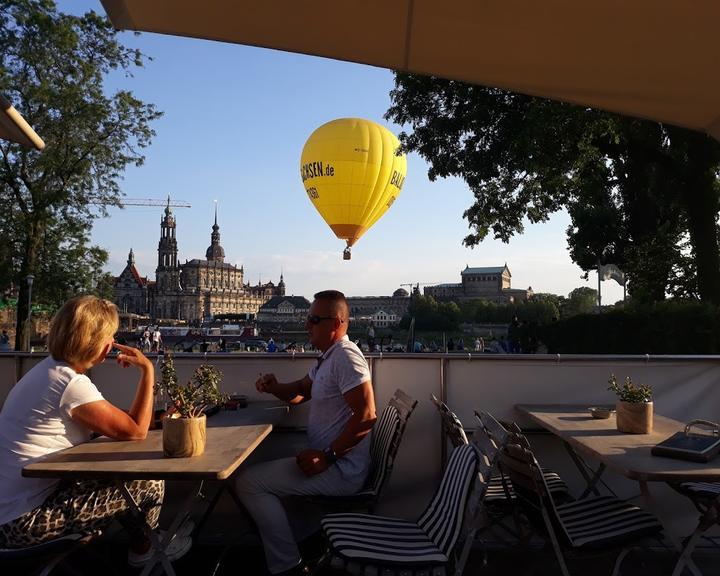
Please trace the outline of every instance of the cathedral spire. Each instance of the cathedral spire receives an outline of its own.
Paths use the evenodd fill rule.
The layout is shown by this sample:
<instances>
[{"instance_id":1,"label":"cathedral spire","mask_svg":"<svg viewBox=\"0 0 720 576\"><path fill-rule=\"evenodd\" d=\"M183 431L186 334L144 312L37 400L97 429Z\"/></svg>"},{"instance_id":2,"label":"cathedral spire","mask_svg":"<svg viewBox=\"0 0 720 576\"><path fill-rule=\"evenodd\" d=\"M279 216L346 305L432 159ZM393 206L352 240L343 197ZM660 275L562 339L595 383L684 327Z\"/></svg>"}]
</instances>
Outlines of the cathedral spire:
<instances>
[{"instance_id":1,"label":"cathedral spire","mask_svg":"<svg viewBox=\"0 0 720 576\"><path fill-rule=\"evenodd\" d=\"M211 240L211 244L206 251L206 259L209 261L214 261L219 263L223 263L225 255L224 250L220 244L220 238L219 227L217 223L217 200L215 203L215 219L212 227Z\"/></svg>"},{"instance_id":2,"label":"cathedral spire","mask_svg":"<svg viewBox=\"0 0 720 576\"><path fill-rule=\"evenodd\" d=\"M132 248L131 248L129 253L127 262L128 266L134 266L135 262L134 253Z\"/></svg>"}]
</instances>

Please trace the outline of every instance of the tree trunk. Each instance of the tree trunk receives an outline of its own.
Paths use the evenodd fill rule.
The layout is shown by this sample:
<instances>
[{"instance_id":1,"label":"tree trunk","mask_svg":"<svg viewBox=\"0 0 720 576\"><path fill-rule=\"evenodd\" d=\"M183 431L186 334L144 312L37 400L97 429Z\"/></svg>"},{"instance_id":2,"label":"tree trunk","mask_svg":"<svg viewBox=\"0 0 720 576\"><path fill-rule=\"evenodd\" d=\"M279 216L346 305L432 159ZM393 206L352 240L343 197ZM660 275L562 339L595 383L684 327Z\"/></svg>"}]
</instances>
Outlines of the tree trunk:
<instances>
[{"instance_id":1,"label":"tree trunk","mask_svg":"<svg viewBox=\"0 0 720 576\"><path fill-rule=\"evenodd\" d=\"M41 241L44 227L37 222L32 222L28 229L24 255L18 280L19 288L16 324L15 350L30 351L31 325L29 314L31 304L29 301L29 287L27 281L28 275L34 274L37 262L37 256Z\"/></svg>"},{"instance_id":2,"label":"tree trunk","mask_svg":"<svg viewBox=\"0 0 720 576\"><path fill-rule=\"evenodd\" d=\"M695 255L697 268L698 290L701 300L720 305L720 254L718 243L716 220L720 206L716 186L716 171L718 160L718 144L707 135L691 132L687 137L687 159L682 196L688 219L688 230Z\"/></svg>"}]
</instances>

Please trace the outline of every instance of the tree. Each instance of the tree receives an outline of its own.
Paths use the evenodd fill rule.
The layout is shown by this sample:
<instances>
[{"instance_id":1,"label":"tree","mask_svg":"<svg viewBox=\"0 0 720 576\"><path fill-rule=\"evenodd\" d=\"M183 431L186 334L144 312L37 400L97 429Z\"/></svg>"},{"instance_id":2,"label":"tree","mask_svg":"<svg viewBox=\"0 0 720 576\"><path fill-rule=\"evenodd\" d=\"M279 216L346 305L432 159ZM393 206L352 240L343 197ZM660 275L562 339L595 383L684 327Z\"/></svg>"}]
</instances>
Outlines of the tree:
<instances>
[{"instance_id":1,"label":"tree","mask_svg":"<svg viewBox=\"0 0 720 576\"><path fill-rule=\"evenodd\" d=\"M597 298L598 294L596 290L588 287L580 287L571 291L565 304L562 311L564 317L568 317L583 314L591 313L597 305Z\"/></svg>"},{"instance_id":2,"label":"tree","mask_svg":"<svg viewBox=\"0 0 720 576\"><path fill-rule=\"evenodd\" d=\"M629 273L631 294L651 300L663 299L675 272L689 269L679 263L678 241L688 235L696 263L698 292L703 300L720 303L720 253L718 249L716 220L718 211L717 175L720 168L720 145L705 135L669 126L504 91L430 77L398 73L387 118L413 129L399 137L406 151L417 152L430 163L429 178L452 176L464 178L476 199L464 214L472 230L463 243L474 247L489 234L505 242L523 230L525 217L532 223L544 222L554 212L566 207L574 223L567 233L573 259L587 272L604 263L616 263Z\"/></svg>"},{"instance_id":3,"label":"tree","mask_svg":"<svg viewBox=\"0 0 720 576\"><path fill-rule=\"evenodd\" d=\"M48 303L58 303L73 293L97 289L107 252L89 244L92 224L96 218L107 215L106 206L118 205L121 195L118 180L128 165L142 165L144 157L141 153L155 134L149 124L161 115L153 105L144 103L124 89L107 95L103 81L110 71L123 71L129 75L132 69L143 65L143 55L138 51L124 47L116 40L116 33L107 19L91 12L79 17L58 13L53 0L0 0L0 92L5 93L46 142L46 150L39 152L25 149L15 144L0 142L0 232L8 250L0 275L3 291L10 280L20 289L16 348L21 349L26 337L27 297L26 275L33 274L36 278L33 295Z\"/></svg>"}]
</instances>

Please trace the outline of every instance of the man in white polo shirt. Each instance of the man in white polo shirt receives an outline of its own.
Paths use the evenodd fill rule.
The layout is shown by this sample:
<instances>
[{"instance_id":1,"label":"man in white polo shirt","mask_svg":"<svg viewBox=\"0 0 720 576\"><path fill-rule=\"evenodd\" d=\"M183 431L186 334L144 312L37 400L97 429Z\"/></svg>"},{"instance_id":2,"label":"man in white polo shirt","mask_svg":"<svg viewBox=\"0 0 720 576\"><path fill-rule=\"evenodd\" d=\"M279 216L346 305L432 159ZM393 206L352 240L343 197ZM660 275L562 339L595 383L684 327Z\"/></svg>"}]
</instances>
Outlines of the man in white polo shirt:
<instances>
[{"instance_id":1,"label":"man in white polo shirt","mask_svg":"<svg viewBox=\"0 0 720 576\"><path fill-rule=\"evenodd\" d=\"M258 379L256 387L260 392L269 393L293 405L311 400L307 434L308 447L292 457L257 464L240 472L237 481L237 489L241 500L255 521L262 537L268 569L272 575L289 575L302 574L301 558L281 498L292 495L350 495L361 489L368 473L370 463L369 434L376 419L375 403L368 365L361 351L347 337L349 310L346 299L341 292L329 290L315 294L306 322L310 343L322 352L317 364L301 379L287 383L279 383L273 374L265 374Z\"/></svg>"}]
</instances>

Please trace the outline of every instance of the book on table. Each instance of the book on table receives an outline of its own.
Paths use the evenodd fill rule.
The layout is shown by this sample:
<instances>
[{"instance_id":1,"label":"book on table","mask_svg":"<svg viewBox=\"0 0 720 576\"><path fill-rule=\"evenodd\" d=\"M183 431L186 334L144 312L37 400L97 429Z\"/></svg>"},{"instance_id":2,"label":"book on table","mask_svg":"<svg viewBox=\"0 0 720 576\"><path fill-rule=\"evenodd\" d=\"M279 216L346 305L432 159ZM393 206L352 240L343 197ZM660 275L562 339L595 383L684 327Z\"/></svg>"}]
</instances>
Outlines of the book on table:
<instances>
[{"instance_id":1,"label":"book on table","mask_svg":"<svg viewBox=\"0 0 720 576\"><path fill-rule=\"evenodd\" d=\"M687 424L684 431L676 433L651 449L652 455L699 462L708 462L717 456L720 452L720 424L703 420L694 420ZM709 433L696 433L692 431L693 427L709 429Z\"/></svg>"}]
</instances>

